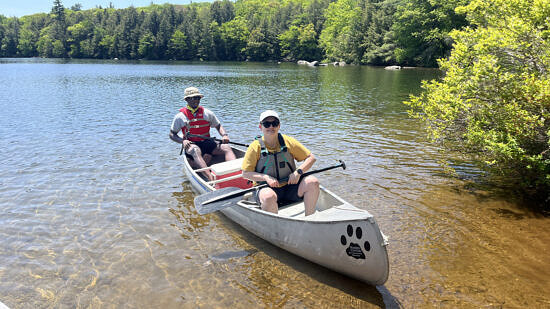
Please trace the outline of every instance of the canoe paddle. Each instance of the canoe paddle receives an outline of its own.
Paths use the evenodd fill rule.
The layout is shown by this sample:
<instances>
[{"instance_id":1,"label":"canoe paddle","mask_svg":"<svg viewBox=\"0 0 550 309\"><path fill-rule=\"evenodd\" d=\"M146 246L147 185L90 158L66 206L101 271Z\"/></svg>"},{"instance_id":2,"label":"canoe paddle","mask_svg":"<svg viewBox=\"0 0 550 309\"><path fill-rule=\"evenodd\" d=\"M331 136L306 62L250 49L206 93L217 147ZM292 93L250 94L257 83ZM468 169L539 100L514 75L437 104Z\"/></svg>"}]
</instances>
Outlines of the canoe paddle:
<instances>
[{"instance_id":1,"label":"canoe paddle","mask_svg":"<svg viewBox=\"0 0 550 309\"><path fill-rule=\"evenodd\" d=\"M250 146L248 144L244 144L235 142L228 141L229 144L232 144L240 146L246 147ZM218 142L223 142L223 140L216 138L211 138Z\"/></svg>"},{"instance_id":2,"label":"canoe paddle","mask_svg":"<svg viewBox=\"0 0 550 309\"><path fill-rule=\"evenodd\" d=\"M210 139L219 142L223 142L223 140L216 138L212 137L208 137L199 135L192 134L188 134L188 136L193 137L199 137L205 139ZM247 147L249 146L249 144L245 144L234 142L228 141L229 144L232 144L240 146ZM183 153L184 149L183 142L182 145L180 152L180 157Z\"/></svg>"},{"instance_id":3,"label":"canoe paddle","mask_svg":"<svg viewBox=\"0 0 550 309\"><path fill-rule=\"evenodd\" d=\"M218 138L203 136L201 135L189 134L186 136L192 137L196 137L204 139L210 139L219 142L223 142L223 140ZM249 146L248 144L244 144L235 142L228 141L229 144L233 144L235 145L247 147Z\"/></svg>"},{"instance_id":4,"label":"canoe paddle","mask_svg":"<svg viewBox=\"0 0 550 309\"><path fill-rule=\"evenodd\" d=\"M235 187L227 187L197 196L194 200L195 207L198 213L202 215L217 211L234 205L241 200L243 195L261 188L269 186L266 183L261 185L246 189L242 189ZM320 169L307 172L302 175L298 183L306 176L341 167L345 170L346 166L343 161L339 160L340 164L333 166L331 166Z\"/></svg>"}]
</instances>

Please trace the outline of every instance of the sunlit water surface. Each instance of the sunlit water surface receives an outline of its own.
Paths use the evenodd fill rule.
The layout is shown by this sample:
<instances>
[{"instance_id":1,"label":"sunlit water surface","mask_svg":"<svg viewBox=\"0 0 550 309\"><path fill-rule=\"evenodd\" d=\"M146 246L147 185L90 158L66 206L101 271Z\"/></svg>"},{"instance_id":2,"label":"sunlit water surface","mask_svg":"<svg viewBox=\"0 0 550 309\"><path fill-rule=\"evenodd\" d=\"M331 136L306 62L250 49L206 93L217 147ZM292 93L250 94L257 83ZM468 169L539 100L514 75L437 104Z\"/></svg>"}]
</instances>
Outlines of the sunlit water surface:
<instances>
[{"instance_id":1,"label":"sunlit water surface","mask_svg":"<svg viewBox=\"0 0 550 309\"><path fill-rule=\"evenodd\" d=\"M44 60L0 59L0 300L11 308L135 307L144 308L248 307L326 308L393 307L458 307L519 308L550 307L550 219L527 211L512 197L483 190L469 182L480 178L472 163L455 163L460 179L446 177L437 163L443 156L425 140L421 124L408 118L402 101L420 90L420 80L438 77L438 71L420 69L393 71L369 67L305 67L292 64L224 64L145 62L96 62ZM318 158L318 168L343 159L349 169L329 171L319 176L322 184L353 204L374 214L383 232L389 237L390 277L384 286L372 287L310 263L270 245L217 214L201 216L194 211L192 190L184 174L178 146L167 138L172 117L182 105L183 89L193 84L206 95L202 103L215 111L235 142L248 143L258 134L257 117L262 110L277 109L282 117L282 131L301 140Z\"/></svg>"}]
</instances>

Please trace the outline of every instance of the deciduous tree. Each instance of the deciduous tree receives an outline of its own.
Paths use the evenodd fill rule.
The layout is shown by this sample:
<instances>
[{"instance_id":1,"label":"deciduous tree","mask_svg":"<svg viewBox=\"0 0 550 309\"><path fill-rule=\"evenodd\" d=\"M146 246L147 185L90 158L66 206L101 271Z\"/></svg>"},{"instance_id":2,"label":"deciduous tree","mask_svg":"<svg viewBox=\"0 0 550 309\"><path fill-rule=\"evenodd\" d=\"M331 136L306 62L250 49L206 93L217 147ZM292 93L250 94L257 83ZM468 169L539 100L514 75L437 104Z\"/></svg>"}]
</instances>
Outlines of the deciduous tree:
<instances>
[{"instance_id":1,"label":"deciduous tree","mask_svg":"<svg viewBox=\"0 0 550 309\"><path fill-rule=\"evenodd\" d=\"M450 34L456 42L449 58L441 61L440 65L446 74L443 79L424 83L425 92L407 102L411 107L411 115L425 121L431 138L445 147L460 150L478 159L482 167L486 168L495 175L504 175L509 184L522 188L527 192L550 204L550 26L550 2L543 0L475 0L458 11L466 13L473 26Z\"/></svg>"}]
</instances>

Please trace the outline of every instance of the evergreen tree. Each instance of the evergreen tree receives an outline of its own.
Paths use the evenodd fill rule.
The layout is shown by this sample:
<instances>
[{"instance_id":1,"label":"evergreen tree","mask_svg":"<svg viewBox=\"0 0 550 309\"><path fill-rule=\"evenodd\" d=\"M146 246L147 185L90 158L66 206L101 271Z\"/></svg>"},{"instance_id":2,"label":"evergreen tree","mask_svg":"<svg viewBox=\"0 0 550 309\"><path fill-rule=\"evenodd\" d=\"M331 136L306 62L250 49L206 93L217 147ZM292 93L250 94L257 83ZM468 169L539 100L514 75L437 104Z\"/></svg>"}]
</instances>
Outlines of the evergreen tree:
<instances>
[{"instance_id":1,"label":"evergreen tree","mask_svg":"<svg viewBox=\"0 0 550 309\"><path fill-rule=\"evenodd\" d=\"M50 14L37 14L17 19L10 19L0 16L0 54L4 56L82 57L103 58L147 59L260 60L280 60L281 56L288 60L309 59L343 60L354 63L383 65L391 64L435 66L437 58L447 55L453 42L447 33L466 24L464 16L453 12L456 6L471 0L332 0L219 0L212 2L192 3L188 5L154 4L140 8L115 9L112 3L106 8L99 7L84 11L78 3L72 6L70 10L64 8L60 0L55 0Z\"/></svg>"},{"instance_id":2,"label":"evergreen tree","mask_svg":"<svg viewBox=\"0 0 550 309\"><path fill-rule=\"evenodd\" d=\"M212 3L210 9L211 19L221 25L224 23L228 22L235 18L235 10L234 5L231 1L225 0L221 1L217 0Z\"/></svg>"},{"instance_id":3,"label":"evergreen tree","mask_svg":"<svg viewBox=\"0 0 550 309\"><path fill-rule=\"evenodd\" d=\"M53 41L53 57L67 57L67 39L66 30L67 26L66 21L65 9L60 0L54 0L53 6L51 12L53 19L53 24L51 30L51 37Z\"/></svg>"},{"instance_id":4,"label":"evergreen tree","mask_svg":"<svg viewBox=\"0 0 550 309\"><path fill-rule=\"evenodd\" d=\"M448 33L454 29L459 29L466 25L466 20L464 15L455 13L455 8L459 6L467 4L470 0L434 0L430 1L422 0L404 0L397 7L393 29L398 47L395 51L395 55L398 62L412 65L419 64L425 66L437 66L437 59L447 56L452 46L452 40Z\"/></svg>"},{"instance_id":5,"label":"evergreen tree","mask_svg":"<svg viewBox=\"0 0 550 309\"><path fill-rule=\"evenodd\" d=\"M351 37L350 43L354 46L353 53L354 62L363 64L382 65L395 63L394 51L395 49L395 44L393 40L393 32L391 31L397 0L370 0L364 2L361 9L362 15L360 18L356 19L352 26Z\"/></svg>"},{"instance_id":6,"label":"evergreen tree","mask_svg":"<svg viewBox=\"0 0 550 309\"><path fill-rule=\"evenodd\" d=\"M18 49L17 49L19 37L20 25L18 18L8 18L3 29L3 36L0 42L0 48L2 56L18 56Z\"/></svg>"}]
</instances>

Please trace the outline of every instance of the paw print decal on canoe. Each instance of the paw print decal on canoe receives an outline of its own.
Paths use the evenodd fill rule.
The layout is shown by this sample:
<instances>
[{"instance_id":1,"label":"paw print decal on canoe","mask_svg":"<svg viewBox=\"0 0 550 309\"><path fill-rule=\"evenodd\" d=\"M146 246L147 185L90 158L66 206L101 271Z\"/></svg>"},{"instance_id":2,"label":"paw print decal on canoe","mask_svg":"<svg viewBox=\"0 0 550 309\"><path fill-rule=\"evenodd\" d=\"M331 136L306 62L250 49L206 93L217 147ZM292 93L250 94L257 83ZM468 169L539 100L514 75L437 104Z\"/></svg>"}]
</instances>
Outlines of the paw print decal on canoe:
<instances>
[{"instance_id":1,"label":"paw print decal on canoe","mask_svg":"<svg viewBox=\"0 0 550 309\"><path fill-rule=\"evenodd\" d=\"M352 257L356 259L367 259L363 250L367 252L370 251L370 243L367 241L361 241L363 234L361 227L354 228L351 224L347 226L347 236L350 237L349 246L348 244L348 239L346 235L342 235L340 240L342 245L345 246L348 245L348 246L345 250L348 256ZM353 238L358 242L356 244Z\"/></svg>"}]
</instances>

